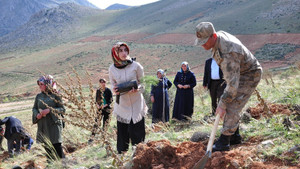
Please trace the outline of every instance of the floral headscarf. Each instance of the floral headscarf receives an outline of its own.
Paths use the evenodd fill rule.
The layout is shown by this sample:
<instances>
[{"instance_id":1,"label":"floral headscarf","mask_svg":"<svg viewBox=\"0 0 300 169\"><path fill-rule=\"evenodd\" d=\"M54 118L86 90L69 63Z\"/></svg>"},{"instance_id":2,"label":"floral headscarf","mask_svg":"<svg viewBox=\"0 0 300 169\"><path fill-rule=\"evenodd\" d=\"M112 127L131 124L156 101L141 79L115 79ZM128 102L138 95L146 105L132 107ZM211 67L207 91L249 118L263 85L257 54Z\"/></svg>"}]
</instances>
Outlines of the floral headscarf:
<instances>
[{"instance_id":1,"label":"floral headscarf","mask_svg":"<svg viewBox=\"0 0 300 169\"><path fill-rule=\"evenodd\" d=\"M183 64L184 66L185 64L187 68L187 72L191 70L190 69L188 64L189 63L185 61L181 63L181 64L181 68ZM185 72L182 70L182 68L181 69L181 72Z\"/></svg>"},{"instance_id":2,"label":"floral headscarf","mask_svg":"<svg viewBox=\"0 0 300 169\"><path fill-rule=\"evenodd\" d=\"M57 87L56 85L56 81L55 83L54 79L52 75L47 75L45 76L41 76L37 81L38 86L39 84L39 82L43 82L46 86L47 90L49 85L50 86L51 86L55 91Z\"/></svg>"},{"instance_id":3,"label":"floral headscarf","mask_svg":"<svg viewBox=\"0 0 300 169\"><path fill-rule=\"evenodd\" d=\"M112 57L115 67L119 68L123 68L127 66L128 64L132 63L132 60L130 56L129 55L129 48L127 44L123 42L117 42L113 47L111 51ZM125 46L126 47L128 51L128 55L127 56L126 61L122 61L119 56L119 52L118 54L119 49L121 46Z\"/></svg>"}]
</instances>

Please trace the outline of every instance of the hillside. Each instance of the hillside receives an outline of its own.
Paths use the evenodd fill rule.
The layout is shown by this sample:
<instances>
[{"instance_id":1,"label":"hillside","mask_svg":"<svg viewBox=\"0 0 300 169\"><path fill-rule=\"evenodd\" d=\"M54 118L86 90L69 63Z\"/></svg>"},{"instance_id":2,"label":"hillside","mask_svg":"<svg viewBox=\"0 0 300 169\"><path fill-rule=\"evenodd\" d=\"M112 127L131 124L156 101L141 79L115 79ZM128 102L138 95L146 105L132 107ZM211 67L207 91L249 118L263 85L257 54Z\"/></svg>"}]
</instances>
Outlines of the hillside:
<instances>
[{"instance_id":1,"label":"hillside","mask_svg":"<svg viewBox=\"0 0 300 169\"><path fill-rule=\"evenodd\" d=\"M117 4L110 5L110 6L105 9L107 10L118 10L131 8L133 6L129 6L121 4L115 3Z\"/></svg>"},{"instance_id":2,"label":"hillside","mask_svg":"<svg viewBox=\"0 0 300 169\"><path fill-rule=\"evenodd\" d=\"M210 117L211 111L209 92L205 91L200 85L195 88L195 98L194 113L189 122L181 122L172 120L166 125L159 123L153 126L150 115L145 117L146 138L144 143L129 148L128 153L116 154L117 131L116 124L116 119L113 115L107 130L97 130L95 138L90 136L94 125L102 126L102 120L95 121L95 111L91 106L95 99L90 97L89 87L85 87L81 90L76 78L72 72L71 79L65 78L69 83L76 84L71 87L67 85L69 95L76 96L71 100L66 101L67 107L64 118L66 125L63 131L63 145L66 156L65 160L47 163L44 149L41 144L34 143L30 151L26 151L13 158L8 158L5 138L3 142L4 151L0 151L0 168L12 168L18 165L24 168L43 168L56 169L61 168L104 169L120 168L129 169L154 168L158 169L169 168L179 169L190 168L204 156L208 140L208 136L212 129L214 117ZM207 169L215 168L234 169L238 168L259 169L263 168L272 169L296 169L300 168L299 159L300 139L299 135L300 125L300 87L299 68L287 70L274 76L265 77L259 84L257 89L270 111L265 111L264 106L260 102L256 95L252 95L242 114L240 122L240 133L243 139L241 144L231 145L229 151L221 152L214 152L206 164ZM34 103L34 98L29 100L0 104L0 119L11 114L21 120L26 131L36 140L37 125L32 125L32 107ZM176 89L174 86L169 89L170 109L170 115L173 108ZM78 100L85 102L76 106ZM151 106L149 98L146 105ZM67 96L62 89L61 94ZM222 123L220 123L218 129L222 128ZM221 134L218 130L216 138ZM150 85L145 90L150 91ZM77 108L72 110L69 106ZM93 142L88 141L92 138Z\"/></svg>"},{"instance_id":3,"label":"hillside","mask_svg":"<svg viewBox=\"0 0 300 169\"><path fill-rule=\"evenodd\" d=\"M58 42L61 43L69 41L69 37L76 38L77 30L81 27L77 23L81 20L88 16L95 15L99 10L78 5L74 3L65 3L53 8L45 9L42 10L33 15L27 23L21 26L13 32L0 38L2 52L9 50L14 50L22 48L33 48L39 46L44 46Z\"/></svg>"},{"instance_id":4,"label":"hillside","mask_svg":"<svg viewBox=\"0 0 300 169\"><path fill-rule=\"evenodd\" d=\"M75 69L82 73L87 68L91 73L95 84L99 76L107 77L107 69L111 63L110 48L117 41L127 41L131 49L131 56L136 58L144 66L146 75L153 75L158 68L167 69L168 76L173 76L179 69L180 63L185 60L189 62L199 81L202 77L203 67L205 59L209 57L210 53L203 50L198 46L192 46L195 39L194 29L198 22L210 20L216 25L216 30L224 30L236 35L259 59L265 69L273 68L271 70L288 67L299 61L300 53L299 15L298 8L299 1L290 0L246 1L236 1L226 0L222 1L206 0L175 0L164 0L153 3L123 10L104 10L94 9L73 4L65 4L54 8L42 10L31 17L30 21L15 31L0 38L0 58L1 96L5 97L10 94L22 94L35 91L35 80L40 74L39 70L54 75L58 78L62 77L66 71L70 71L69 64L73 65Z\"/></svg>"},{"instance_id":5,"label":"hillside","mask_svg":"<svg viewBox=\"0 0 300 169\"><path fill-rule=\"evenodd\" d=\"M300 2L296 0L275 0L262 1L258 0L252 1L241 1L225 0L221 1L209 0L175 0L163 0L146 5L130 8L126 10L114 11L108 11L98 10L97 14L93 13L87 17L82 17L76 24L76 33L67 34L58 31L52 36L62 36L64 34L64 40L69 41L77 37L85 37L91 35L102 35L100 36L127 34L130 33L148 33L155 34L153 36L168 33L187 33L194 34L194 27L201 21L210 21L214 23L217 30L226 30L234 34L253 34L276 33L299 33L300 28L299 21L300 16L299 11ZM11 33L8 37L0 38L0 44L7 43L5 46L0 47L1 52L13 49L27 47L28 43L20 43L17 45L8 45L19 40L20 32L30 32L28 36L34 36L33 41L48 38L42 30L38 29L33 32L28 27L24 26ZM56 43L60 43L61 39L54 38L51 42L39 44L41 46ZM69 31L67 26L68 22L60 22L55 24L59 27L64 27ZM33 24L34 20L30 20L26 25L39 26ZM49 26L43 25L43 29L53 29Z\"/></svg>"},{"instance_id":6,"label":"hillside","mask_svg":"<svg viewBox=\"0 0 300 169\"><path fill-rule=\"evenodd\" d=\"M209 92L202 87L202 78L205 61L212 53L204 50L199 46L194 46L195 34L195 26L202 21L212 21L217 30L225 30L237 36L262 64L264 75L257 88L258 94L253 94L241 113L240 133L243 139L241 144L231 146L229 151L212 153L212 157L207 161L206 168L223 169L243 168L250 169L270 168L271 169L300 169L300 104L300 25L299 0L179 0L163 0L146 5L120 10L102 10L83 6L73 3L67 3L51 6L37 11L34 15L28 16L24 12L24 18L29 17L27 22L0 38L0 119L12 115L21 120L24 127L35 141L30 151L25 151L13 158L8 158L6 139L2 143L5 150L0 150L0 168L12 168L18 166L25 168L41 168L58 169L63 168L100 169L125 168L123 169L148 168L158 169L171 168L178 169L191 168L205 153L209 135L212 129L214 119L211 115L211 102ZM97 106L95 106L95 90L98 86L98 79L102 77L108 79L108 67L112 64L111 48L118 41L126 41L130 48L130 55L143 65L145 74L145 90L143 94L147 105L150 109L145 119L146 136L144 144L129 148L127 153L117 154L117 120L114 115L109 122L107 130L97 130L95 136L91 138L91 133L95 131L95 126L102 126L102 120L94 120L99 116ZM167 77L172 81L182 62L187 60L197 79L197 85L194 89L194 112L192 118L185 122L181 122L171 119L168 124L152 124L150 95L151 85L149 81L154 79L158 68L165 69ZM65 126L63 130L63 147L67 157L61 161L48 163L43 146L36 142L37 125L32 123L32 110L35 95L40 92L36 82L41 74L51 74L60 85L59 90L66 109L64 116ZM22 2L30 4L32 9L39 8L49 2L63 2L58 0L7 0L14 6ZM173 85L168 91L170 103L170 115L171 117L177 88ZM0 0L0 17L5 16L9 19L9 6L5 9L8 14L2 14L2 0ZM23 16L23 9L19 8L19 16ZM221 134L218 129L216 138ZM222 127L221 121L217 129ZM25 11L28 7L23 4Z\"/></svg>"},{"instance_id":7,"label":"hillside","mask_svg":"<svg viewBox=\"0 0 300 169\"><path fill-rule=\"evenodd\" d=\"M13 31L22 25L29 21L30 17L37 12L38 12L43 9L49 9L47 8L57 7L59 4L64 3L72 2L77 4L79 5L91 7L96 8L96 7L87 1L85 0L8 0L10 1L4 0L0 0L0 37Z\"/></svg>"}]
</instances>

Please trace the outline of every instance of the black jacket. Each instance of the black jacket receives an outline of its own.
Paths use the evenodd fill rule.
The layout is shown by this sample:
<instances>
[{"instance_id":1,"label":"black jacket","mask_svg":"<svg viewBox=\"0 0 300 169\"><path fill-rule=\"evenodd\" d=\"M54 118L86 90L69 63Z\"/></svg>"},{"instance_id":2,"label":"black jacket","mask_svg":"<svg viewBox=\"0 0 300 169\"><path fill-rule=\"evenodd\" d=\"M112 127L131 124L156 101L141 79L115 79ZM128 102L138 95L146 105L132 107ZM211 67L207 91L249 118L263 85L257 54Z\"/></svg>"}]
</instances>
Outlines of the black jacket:
<instances>
[{"instance_id":1,"label":"black jacket","mask_svg":"<svg viewBox=\"0 0 300 169\"><path fill-rule=\"evenodd\" d=\"M211 70L212 58L210 58L206 60L205 64L204 73L203 82L203 86L207 86L209 90L211 86ZM220 79L223 79L223 73L221 69L219 67L219 73Z\"/></svg>"},{"instance_id":2,"label":"black jacket","mask_svg":"<svg viewBox=\"0 0 300 169\"><path fill-rule=\"evenodd\" d=\"M1 125L5 124L6 128L5 126L5 132L4 136L6 139L10 139L11 135L14 133L20 133L25 135L24 130L24 129L20 120L13 116L8 116L10 117L5 117L4 119L0 121L0 125Z\"/></svg>"},{"instance_id":3,"label":"black jacket","mask_svg":"<svg viewBox=\"0 0 300 169\"><path fill-rule=\"evenodd\" d=\"M108 107L110 110L111 106L110 106L113 101L112 93L110 89L109 88L105 88L104 95L104 97L108 105L107 109ZM101 96L100 94L101 94L100 90L99 88L96 92L96 100L97 104L101 105L100 104L102 100L100 100Z\"/></svg>"}]
</instances>

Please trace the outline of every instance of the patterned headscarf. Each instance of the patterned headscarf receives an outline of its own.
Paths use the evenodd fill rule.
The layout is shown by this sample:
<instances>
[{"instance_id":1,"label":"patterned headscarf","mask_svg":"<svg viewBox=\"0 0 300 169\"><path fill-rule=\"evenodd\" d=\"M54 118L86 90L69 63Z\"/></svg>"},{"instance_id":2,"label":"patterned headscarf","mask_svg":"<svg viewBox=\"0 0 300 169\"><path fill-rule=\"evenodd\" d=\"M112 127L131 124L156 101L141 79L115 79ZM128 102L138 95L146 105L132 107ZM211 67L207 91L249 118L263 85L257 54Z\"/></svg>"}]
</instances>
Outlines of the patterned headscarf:
<instances>
[{"instance_id":1,"label":"patterned headscarf","mask_svg":"<svg viewBox=\"0 0 300 169\"><path fill-rule=\"evenodd\" d=\"M117 42L113 47L111 51L112 57L115 67L119 68L123 68L127 66L128 64L132 63L132 60L129 55L129 48L127 44L123 42ZM121 46L125 46L126 47L128 51L128 55L125 61L122 61L119 56L119 52L118 54L119 49Z\"/></svg>"},{"instance_id":2,"label":"patterned headscarf","mask_svg":"<svg viewBox=\"0 0 300 169\"><path fill-rule=\"evenodd\" d=\"M188 64L189 63L185 61L181 63L181 66L182 67L183 66L182 65L186 65L187 69L187 73L190 69ZM184 72L182 69L182 68L181 68L181 73L182 72Z\"/></svg>"},{"instance_id":3,"label":"patterned headscarf","mask_svg":"<svg viewBox=\"0 0 300 169\"><path fill-rule=\"evenodd\" d=\"M55 83L54 79L52 75L47 75L45 76L41 76L37 81L38 86L39 84L39 82L43 82L46 86L47 89L49 85L50 86L51 86L55 91L57 87L56 85L56 81Z\"/></svg>"}]
</instances>

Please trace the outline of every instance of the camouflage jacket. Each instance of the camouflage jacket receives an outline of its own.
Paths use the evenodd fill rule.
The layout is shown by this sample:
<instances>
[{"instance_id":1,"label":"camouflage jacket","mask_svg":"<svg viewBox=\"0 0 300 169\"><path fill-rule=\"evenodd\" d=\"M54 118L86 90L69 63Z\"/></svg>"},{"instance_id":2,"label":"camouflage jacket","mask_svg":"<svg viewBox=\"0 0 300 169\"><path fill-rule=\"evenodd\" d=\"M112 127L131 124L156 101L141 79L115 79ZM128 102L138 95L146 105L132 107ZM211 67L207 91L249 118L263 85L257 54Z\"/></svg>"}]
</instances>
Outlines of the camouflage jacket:
<instances>
[{"instance_id":1,"label":"camouflage jacket","mask_svg":"<svg viewBox=\"0 0 300 169\"><path fill-rule=\"evenodd\" d=\"M217 31L218 38L214 48L212 50L213 55L212 56L220 67L223 72L225 81L226 81L227 85L222 96L218 106L226 110L226 105L230 103L234 100L238 90L240 81L240 76L250 73L262 68L258 61L248 49L234 36L226 32L222 31Z\"/></svg>"}]
</instances>

